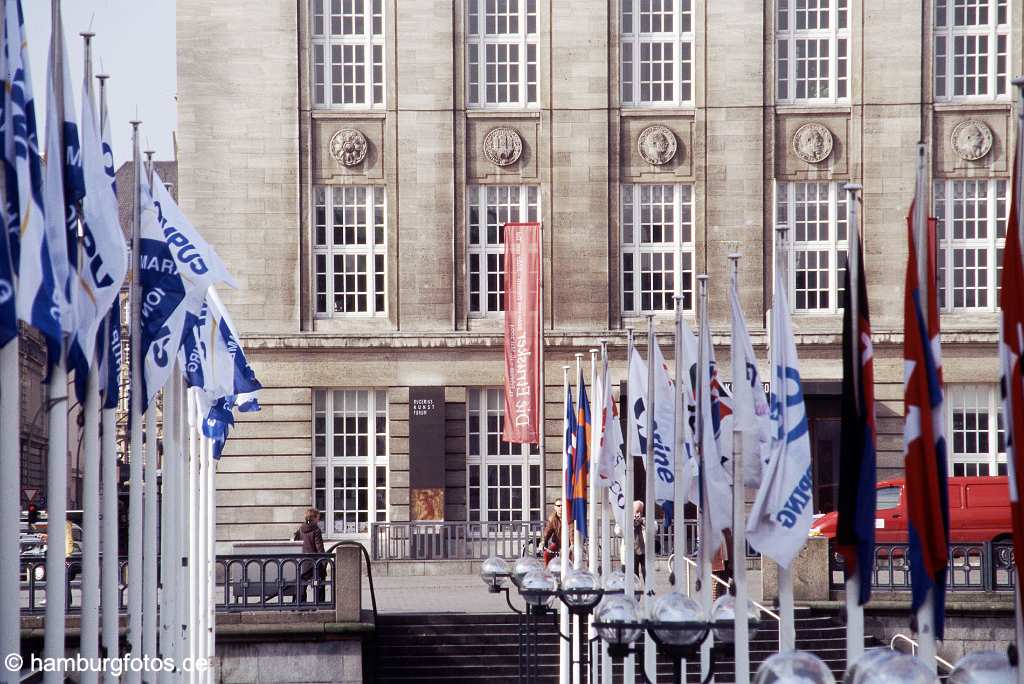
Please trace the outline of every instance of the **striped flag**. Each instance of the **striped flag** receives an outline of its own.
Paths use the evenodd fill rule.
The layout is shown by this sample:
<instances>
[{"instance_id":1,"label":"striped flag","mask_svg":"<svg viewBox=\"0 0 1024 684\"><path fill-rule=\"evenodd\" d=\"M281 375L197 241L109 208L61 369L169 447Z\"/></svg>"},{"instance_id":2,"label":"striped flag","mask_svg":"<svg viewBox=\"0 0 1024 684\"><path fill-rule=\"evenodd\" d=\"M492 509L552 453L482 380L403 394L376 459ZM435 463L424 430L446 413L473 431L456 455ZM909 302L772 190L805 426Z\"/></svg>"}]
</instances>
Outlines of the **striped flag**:
<instances>
[{"instance_id":1,"label":"striped flag","mask_svg":"<svg viewBox=\"0 0 1024 684\"><path fill-rule=\"evenodd\" d=\"M1002 372L1001 383L1006 441L1009 493L1013 531L1014 557L1017 577L1024 577L1024 508L1021 504L1020 493L1024 484L1024 465L1018 460L1022 452L1017 448L1018 440L1024 440L1024 321L1024 265L1021 254L1020 217L1020 168L1024 139L1019 131L1013 171L1012 193L1008 219L1002 274L1000 299L1001 321L1000 353ZM1018 592L1018 599L1024 602L1024 592ZM1024 605L1017 609L1024 612Z\"/></svg>"},{"instance_id":2,"label":"striped flag","mask_svg":"<svg viewBox=\"0 0 1024 684\"><path fill-rule=\"evenodd\" d=\"M859 605L864 605L870 598L875 535L876 487L875 442L876 432L873 377L873 352L867 291L864 275L862 251L857 227L851 226L851 252L857 268L847 267L845 279L847 304L844 308L843 327L843 377L837 536L836 548L844 558L848 577L859 572Z\"/></svg>"},{"instance_id":3,"label":"striped flag","mask_svg":"<svg viewBox=\"0 0 1024 684\"><path fill-rule=\"evenodd\" d=\"M570 490L571 494L571 518L574 522L582 540L587 538L587 505L590 462L589 448L591 437L591 410L581 369L578 379L578 402L576 426L570 472L571 484Z\"/></svg>"},{"instance_id":4,"label":"striped flag","mask_svg":"<svg viewBox=\"0 0 1024 684\"><path fill-rule=\"evenodd\" d=\"M566 521L566 529L572 530L572 507L570 503L572 491L573 459L577 435L577 419L572 394L571 386L566 389L565 406L566 412L565 416L566 423L564 449L563 457L566 463L563 499L563 515Z\"/></svg>"},{"instance_id":5,"label":"striped flag","mask_svg":"<svg viewBox=\"0 0 1024 684\"><path fill-rule=\"evenodd\" d=\"M909 523L910 559L912 590L912 610L917 611L925 601L929 590L933 590L934 624L936 638L941 639L943 633L944 599L949 537L949 525L946 448L944 433L941 358L939 339L939 319L935 283L935 223L930 218L921 234L927 242L928 263L924 283L919 281L918 264L912 206L908 221L908 237L909 251L905 291L905 328L904 351L905 389L905 475Z\"/></svg>"}]
</instances>

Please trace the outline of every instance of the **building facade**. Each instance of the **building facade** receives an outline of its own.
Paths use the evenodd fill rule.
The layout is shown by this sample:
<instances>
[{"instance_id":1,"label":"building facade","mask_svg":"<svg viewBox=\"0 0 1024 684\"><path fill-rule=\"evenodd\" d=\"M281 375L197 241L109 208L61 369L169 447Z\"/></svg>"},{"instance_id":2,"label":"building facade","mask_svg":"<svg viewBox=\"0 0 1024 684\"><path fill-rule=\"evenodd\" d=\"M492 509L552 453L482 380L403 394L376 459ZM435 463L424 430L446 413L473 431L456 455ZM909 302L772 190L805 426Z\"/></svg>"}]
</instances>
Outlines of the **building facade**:
<instances>
[{"instance_id":1,"label":"building facade","mask_svg":"<svg viewBox=\"0 0 1024 684\"><path fill-rule=\"evenodd\" d=\"M936 0L889 3L883 13L849 0L606 0L294 0L178 1L179 196L184 210L218 248L242 287L222 294L265 389L262 413L244 415L219 466L219 542L289 538L310 504L324 512L326 537L366 539L374 527L422 519L498 521L539 518L560 485L563 369L582 351L589 380L589 350L608 340L613 377L624 380L627 327L645 331L651 313L670 365L673 295L680 293L691 327L697 302L696 274L710 274L709 303L719 361L728 369L730 253L740 252L739 283L757 354L764 359L776 225L790 229L784 250L813 440L816 511L834 508L838 452L842 286L849 226L844 183L858 182L875 346L879 477L902 471L902 323L907 211L914 193L918 141L926 142L928 186L940 231L939 264L951 473L988 475L1005 470L997 408L996 303L1014 136L1012 76L1021 72L1021 0ZM537 219L544 225L545 445L529 452L501 442L503 223ZM428 397L437 411L431 434L417 434L417 407Z\"/></svg>"}]
</instances>

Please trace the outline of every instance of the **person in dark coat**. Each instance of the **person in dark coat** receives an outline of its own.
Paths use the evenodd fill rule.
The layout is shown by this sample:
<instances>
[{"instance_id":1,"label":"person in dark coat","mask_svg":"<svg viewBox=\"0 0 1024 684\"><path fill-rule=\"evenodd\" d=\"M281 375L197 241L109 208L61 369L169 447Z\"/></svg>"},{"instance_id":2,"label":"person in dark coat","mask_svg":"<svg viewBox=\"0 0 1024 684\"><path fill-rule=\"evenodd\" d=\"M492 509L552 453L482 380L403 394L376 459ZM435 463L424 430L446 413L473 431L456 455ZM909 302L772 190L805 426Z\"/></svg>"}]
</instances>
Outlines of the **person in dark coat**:
<instances>
[{"instance_id":1,"label":"person in dark coat","mask_svg":"<svg viewBox=\"0 0 1024 684\"><path fill-rule=\"evenodd\" d=\"M302 542L302 554L321 554L325 553L322 532L319 525L320 513L316 508L309 508L305 515L305 520L295 533L294 539ZM303 569L301 575L302 582L300 600L305 600L306 586L316 580L316 600L319 604L325 601L326 588L324 584L326 572L326 564L322 563L318 565L312 561L302 561Z\"/></svg>"}]
</instances>

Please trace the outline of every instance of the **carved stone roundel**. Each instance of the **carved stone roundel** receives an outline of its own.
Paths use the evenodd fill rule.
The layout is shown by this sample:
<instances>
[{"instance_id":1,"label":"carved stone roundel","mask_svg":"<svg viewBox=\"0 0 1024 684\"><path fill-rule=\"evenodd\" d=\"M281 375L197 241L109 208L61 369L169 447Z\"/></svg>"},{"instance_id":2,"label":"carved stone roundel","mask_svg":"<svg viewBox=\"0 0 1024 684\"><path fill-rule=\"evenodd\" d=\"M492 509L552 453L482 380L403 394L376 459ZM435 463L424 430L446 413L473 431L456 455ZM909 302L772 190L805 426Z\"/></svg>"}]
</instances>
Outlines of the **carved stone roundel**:
<instances>
[{"instance_id":1,"label":"carved stone roundel","mask_svg":"<svg viewBox=\"0 0 1024 684\"><path fill-rule=\"evenodd\" d=\"M677 151L677 141L673 132L664 125L654 125L646 128L641 132L638 138L638 152L644 160L653 165L664 165L673 159Z\"/></svg>"},{"instance_id":2,"label":"carved stone roundel","mask_svg":"<svg viewBox=\"0 0 1024 684\"><path fill-rule=\"evenodd\" d=\"M331 156L340 164L346 167L353 167L363 162L367 154L368 144L366 137L358 130L345 128L335 132L330 139L329 148Z\"/></svg>"},{"instance_id":3,"label":"carved stone roundel","mask_svg":"<svg viewBox=\"0 0 1024 684\"><path fill-rule=\"evenodd\" d=\"M793 150L797 157L808 163L820 163L829 157L833 149L833 137L830 131L823 125L816 123L806 123L798 128L792 139Z\"/></svg>"},{"instance_id":4,"label":"carved stone roundel","mask_svg":"<svg viewBox=\"0 0 1024 684\"><path fill-rule=\"evenodd\" d=\"M486 135L483 141L483 150L487 159L498 167L510 166L520 159L523 148L523 143L520 135L514 128L502 126L492 129Z\"/></svg>"},{"instance_id":5,"label":"carved stone roundel","mask_svg":"<svg viewBox=\"0 0 1024 684\"><path fill-rule=\"evenodd\" d=\"M993 142L993 134L988 125L978 120L969 119L960 122L953 128L950 141L955 152L964 160L973 161L983 158L990 152Z\"/></svg>"}]
</instances>

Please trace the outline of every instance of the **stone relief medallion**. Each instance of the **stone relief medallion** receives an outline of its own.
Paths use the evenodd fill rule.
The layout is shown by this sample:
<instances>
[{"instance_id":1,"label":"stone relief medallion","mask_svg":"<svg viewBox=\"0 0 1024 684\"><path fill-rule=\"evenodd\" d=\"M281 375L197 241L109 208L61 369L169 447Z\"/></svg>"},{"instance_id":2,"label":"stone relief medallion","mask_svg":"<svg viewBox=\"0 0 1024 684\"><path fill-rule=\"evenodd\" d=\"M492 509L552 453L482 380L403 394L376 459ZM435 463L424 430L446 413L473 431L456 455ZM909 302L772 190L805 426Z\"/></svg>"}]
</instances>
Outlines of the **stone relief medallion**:
<instances>
[{"instance_id":1,"label":"stone relief medallion","mask_svg":"<svg viewBox=\"0 0 1024 684\"><path fill-rule=\"evenodd\" d=\"M365 136L359 130L346 128L336 131L330 139L329 148L331 156L340 164L346 167L353 167L363 162L367 154L368 142Z\"/></svg>"},{"instance_id":2,"label":"stone relief medallion","mask_svg":"<svg viewBox=\"0 0 1024 684\"><path fill-rule=\"evenodd\" d=\"M673 132L664 125L653 125L642 130L638 138L638 151L641 157L651 165L664 165L673 159L677 151L677 141Z\"/></svg>"},{"instance_id":3,"label":"stone relief medallion","mask_svg":"<svg viewBox=\"0 0 1024 684\"><path fill-rule=\"evenodd\" d=\"M798 158L809 163L820 163L829 157L833 149L833 137L830 131L823 125L816 123L806 123L799 127L793 135L792 144L794 152Z\"/></svg>"},{"instance_id":4,"label":"stone relief medallion","mask_svg":"<svg viewBox=\"0 0 1024 684\"><path fill-rule=\"evenodd\" d=\"M510 127L498 127L489 131L485 136L483 142L483 150L487 159L496 166L503 167L513 164L520 159L523 148L522 138L516 130Z\"/></svg>"},{"instance_id":5,"label":"stone relief medallion","mask_svg":"<svg viewBox=\"0 0 1024 684\"><path fill-rule=\"evenodd\" d=\"M960 122L953 128L950 139L951 145L956 153L964 160L973 161L983 158L990 152L993 142L993 134L988 125L978 120L969 119Z\"/></svg>"}]
</instances>

